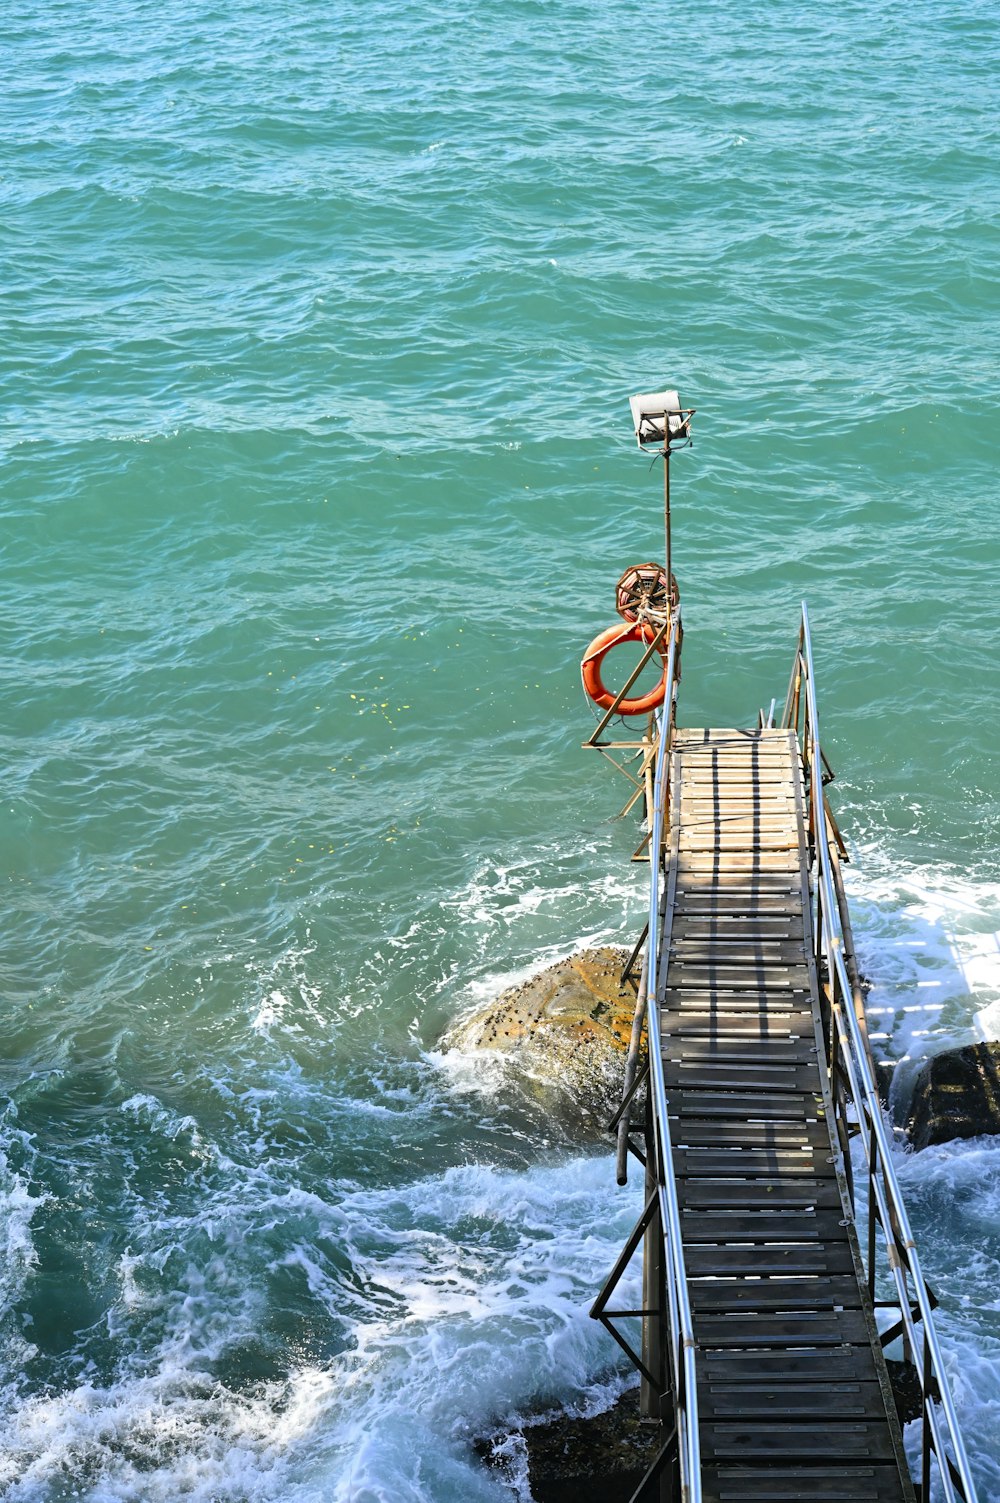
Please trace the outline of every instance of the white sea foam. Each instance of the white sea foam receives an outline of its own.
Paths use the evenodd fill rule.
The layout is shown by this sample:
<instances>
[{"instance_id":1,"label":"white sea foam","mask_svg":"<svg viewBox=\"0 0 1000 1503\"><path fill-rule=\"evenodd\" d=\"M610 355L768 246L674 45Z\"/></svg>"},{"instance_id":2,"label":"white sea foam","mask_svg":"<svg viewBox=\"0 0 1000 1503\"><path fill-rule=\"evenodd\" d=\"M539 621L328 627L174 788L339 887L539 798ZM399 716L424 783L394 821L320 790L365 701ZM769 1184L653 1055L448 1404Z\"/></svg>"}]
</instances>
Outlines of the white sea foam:
<instances>
[{"instance_id":1,"label":"white sea foam","mask_svg":"<svg viewBox=\"0 0 1000 1503\"><path fill-rule=\"evenodd\" d=\"M31 1221L44 1201L44 1196L32 1195L23 1176L12 1171L6 1155L0 1151L0 1315L6 1312L22 1293L28 1275L38 1259L31 1232Z\"/></svg>"},{"instance_id":2,"label":"white sea foam","mask_svg":"<svg viewBox=\"0 0 1000 1503\"><path fill-rule=\"evenodd\" d=\"M322 1006L323 989L310 978L309 962L315 951L315 944L309 943L289 947L262 969L249 962L244 966L250 977L249 1007L254 1012L249 1024L253 1032L268 1037L273 1029L291 1034L302 1033L304 1024L326 1030L331 1020Z\"/></svg>"},{"instance_id":3,"label":"white sea foam","mask_svg":"<svg viewBox=\"0 0 1000 1503\"><path fill-rule=\"evenodd\" d=\"M32 1233L32 1221L46 1200L46 1196L32 1194L25 1176L12 1170L7 1155L0 1149L0 1369L0 1382L8 1386L11 1394L16 1392L21 1368L36 1354L28 1331L23 1330L13 1314L39 1258ZM32 1145L9 1119L4 1124L4 1137L16 1140L21 1153L30 1158Z\"/></svg>"},{"instance_id":4,"label":"white sea foam","mask_svg":"<svg viewBox=\"0 0 1000 1503\"><path fill-rule=\"evenodd\" d=\"M460 925L473 942L478 962L466 966L456 998L456 1012L467 1009L570 952L599 945L633 943L641 920L644 885L635 869L606 869L593 844L583 844L574 851L542 852L520 862L480 863L467 885L441 904L450 923ZM454 979L449 975L440 986L454 992Z\"/></svg>"},{"instance_id":5,"label":"white sea foam","mask_svg":"<svg viewBox=\"0 0 1000 1503\"><path fill-rule=\"evenodd\" d=\"M467 1441L499 1418L565 1398L600 1407L624 1386L605 1336L586 1313L635 1215L634 1196L617 1191L605 1156L516 1174L471 1165L392 1189L354 1190L332 1205L307 1196L313 1240L290 1244L284 1260L303 1272L314 1298L338 1315L351 1306L349 1345L327 1365L300 1364L285 1379L234 1392L210 1378L207 1365L235 1338L253 1329L261 1314L245 1292L189 1268L184 1285L167 1296L171 1307L153 1349L135 1348L114 1383L81 1382L17 1405L6 1415L0 1447L0 1484L9 1503L43 1503L72 1478L72 1489L57 1493L103 1503L264 1500L438 1500L449 1495L488 1501L508 1496L472 1457ZM214 1210L220 1244L231 1249L229 1285L238 1285L240 1240L268 1194L262 1178L253 1192L235 1187ZM350 1290L331 1278L315 1240L334 1235L350 1256ZM123 1298L135 1270L133 1258L123 1277ZM271 1192L275 1215L290 1208Z\"/></svg>"},{"instance_id":6,"label":"white sea foam","mask_svg":"<svg viewBox=\"0 0 1000 1503\"><path fill-rule=\"evenodd\" d=\"M975 882L950 867L905 865L874 848L862 848L847 878L860 968L871 985L868 1008L875 1048L897 1062L893 1099L904 1099L919 1065L936 1050L980 1039L1000 1037L1000 883Z\"/></svg>"}]
</instances>

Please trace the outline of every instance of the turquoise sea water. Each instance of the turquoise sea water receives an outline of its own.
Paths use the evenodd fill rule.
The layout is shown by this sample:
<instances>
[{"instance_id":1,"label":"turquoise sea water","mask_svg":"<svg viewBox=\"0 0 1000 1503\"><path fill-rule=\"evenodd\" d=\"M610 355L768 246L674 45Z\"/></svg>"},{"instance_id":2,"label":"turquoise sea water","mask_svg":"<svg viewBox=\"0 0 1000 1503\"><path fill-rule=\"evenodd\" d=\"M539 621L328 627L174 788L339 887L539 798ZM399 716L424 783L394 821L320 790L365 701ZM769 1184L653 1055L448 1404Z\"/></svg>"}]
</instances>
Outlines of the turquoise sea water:
<instances>
[{"instance_id":1,"label":"turquoise sea water","mask_svg":"<svg viewBox=\"0 0 1000 1503\"><path fill-rule=\"evenodd\" d=\"M801 597L812 610L825 737L853 850L852 891L875 1026L904 1083L928 1049L1000 1031L997 463L1000 17L992 4L790 3L666 12L589 0L366 4L10 0L0 112L2 479L0 1191L0 1488L5 1501L495 1500L508 1495L473 1462L470 1435L548 1404L605 1404L626 1379L586 1309L635 1214L603 1143L579 1143L478 1061L447 1059L435 1047L448 1024L503 983L584 942L635 937L643 892L612 771L578 748L591 723L577 678L581 648L611 619L614 580L659 549L659 478L630 442L627 395L675 383L697 412L695 449L674 462L675 552L686 621L682 721L746 724L786 683ZM989 1139L900 1158L984 1502L1000 1500L1000 1148Z\"/></svg>"}]
</instances>

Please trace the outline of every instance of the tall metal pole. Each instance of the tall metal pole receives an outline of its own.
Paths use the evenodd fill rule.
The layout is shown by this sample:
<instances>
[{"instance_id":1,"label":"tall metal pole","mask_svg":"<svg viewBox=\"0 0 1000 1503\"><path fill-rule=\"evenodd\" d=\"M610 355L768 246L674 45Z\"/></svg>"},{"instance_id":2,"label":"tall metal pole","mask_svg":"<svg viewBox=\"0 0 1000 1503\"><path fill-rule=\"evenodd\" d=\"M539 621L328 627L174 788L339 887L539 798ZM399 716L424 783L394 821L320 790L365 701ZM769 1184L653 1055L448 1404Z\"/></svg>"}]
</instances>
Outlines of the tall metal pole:
<instances>
[{"instance_id":1,"label":"tall metal pole","mask_svg":"<svg viewBox=\"0 0 1000 1503\"><path fill-rule=\"evenodd\" d=\"M665 561L667 584L667 604L668 616L671 611L672 588L671 557L670 477L669 467L670 461L668 415L665 411L663 420L664 424L664 510L665 532Z\"/></svg>"}]
</instances>

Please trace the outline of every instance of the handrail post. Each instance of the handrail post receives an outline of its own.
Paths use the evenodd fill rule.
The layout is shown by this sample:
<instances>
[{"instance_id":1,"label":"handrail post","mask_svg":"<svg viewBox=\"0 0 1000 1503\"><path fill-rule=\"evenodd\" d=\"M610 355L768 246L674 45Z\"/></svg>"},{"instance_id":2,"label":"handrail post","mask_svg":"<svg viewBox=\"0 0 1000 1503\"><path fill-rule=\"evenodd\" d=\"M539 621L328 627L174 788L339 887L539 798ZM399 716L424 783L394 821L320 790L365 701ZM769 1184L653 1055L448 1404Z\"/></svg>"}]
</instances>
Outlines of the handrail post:
<instances>
[{"instance_id":1,"label":"handrail post","mask_svg":"<svg viewBox=\"0 0 1000 1503\"><path fill-rule=\"evenodd\" d=\"M867 1241L868 1263L867 1272L869 1297L874 1300L876 1279L876 1205L873 1190L873 1185L878 1163L878 1149L873 1122L869 1127L869 1182L868 1205L868 1232Z\"/></svg>"}]
</instances>

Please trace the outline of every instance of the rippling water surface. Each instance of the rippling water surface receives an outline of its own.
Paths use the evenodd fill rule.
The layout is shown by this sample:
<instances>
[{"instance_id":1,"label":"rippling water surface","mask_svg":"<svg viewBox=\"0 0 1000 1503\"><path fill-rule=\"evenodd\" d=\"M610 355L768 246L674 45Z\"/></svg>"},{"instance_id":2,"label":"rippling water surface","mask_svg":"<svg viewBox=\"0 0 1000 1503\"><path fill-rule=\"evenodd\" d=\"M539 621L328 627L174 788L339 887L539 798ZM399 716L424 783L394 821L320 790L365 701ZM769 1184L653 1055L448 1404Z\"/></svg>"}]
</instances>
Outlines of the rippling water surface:
<instances>
[{"instance_id":1,"label":"rippling water surface","mask_svg":"<svg viewBox=\"0 0 1000 1503\"><path fill-rule=\"evenodd\" d=\"M9 1501L501 1500L468 1448L476 1431L553 1402L600 1407L626 1379L585 1311L635 1212L601 1143L582 1146L515 1092L435 1050L445 1026L498 985L583 942L634 937L643 901L610 770L578 750L590 720L577 680L580 649L610 618L617 574L658 550L659 478L629 444L627 395L674 382L698 412L696 448L674 463L675 549L687 624L682 720L744 724L785 684L801 597L812 607L825 734L855 855L852 893L883 1046L909 1069L939 1043L1000 1030L997 565L999 23L994 5L792 4L661 13L625 0L232 4L11 0L0 127L2 373L3 1001L0 1017L0 1489ZM990 1139L901 1159L984 1500L1000 1499L1000 1150Z\"/></svg>"}]
</instances>

